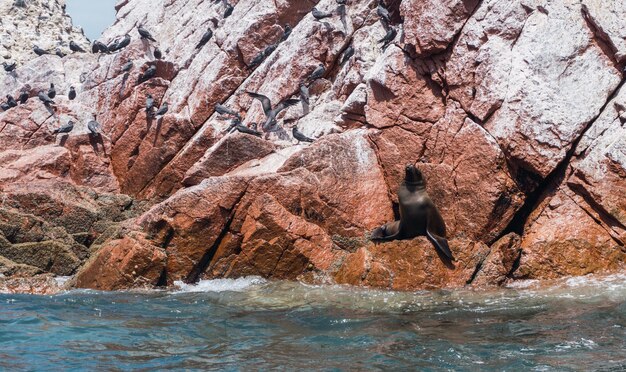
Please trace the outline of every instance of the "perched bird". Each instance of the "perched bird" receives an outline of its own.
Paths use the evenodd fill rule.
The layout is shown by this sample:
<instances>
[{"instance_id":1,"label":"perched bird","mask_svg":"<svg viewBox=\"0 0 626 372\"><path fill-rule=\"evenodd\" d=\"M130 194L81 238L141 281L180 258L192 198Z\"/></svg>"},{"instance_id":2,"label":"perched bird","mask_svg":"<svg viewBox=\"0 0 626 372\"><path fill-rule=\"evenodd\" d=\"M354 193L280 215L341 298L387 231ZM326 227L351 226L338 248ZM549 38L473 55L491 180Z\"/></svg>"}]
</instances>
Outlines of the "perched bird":
<instances>
[{"instance_id":1,"label":"perched bird","mask_svg":"<svg viewBox=\"0 0 626 372\"><path fill-rule=\"evenodd\" d=\"M142 74L140 75L139 80L138 80L140 84L156 76L157 69L156 65L150 65L146 71Z\"/></svg>"},{"instance_id":2,"label":"perched bird","mask_svg":"<svg viewBox=\"0 0 626 372\"><path fill-rule=\"evenodd\" d=\"M233 13L234 7L229 3L225 0L224 0L225 8L225 10L223 16L224 19L228 17Z\"/></svg>"},{"instance_id":3,"label":"perched bird","mask_svg":"<svg viewBox=\"0 0 626 372\"><path fill-rule=\"evenodd\" d=\"M77 44L73 41L70 41L69 48L74 52L78 52L83 53L86 51L82 48Z\"/></svg>"},{"instance_id":4,"label":"perched bird","mask_svg":"<svg viewBox=\"0 0 626 372\"><path fill-rule=\"evenodd\" d=\"M349 61L352 56L353 56L355 51L353 46L351 43L342 54L340 65L342 65Z\"/></svg>"},{"instance_id":5,"label":"perched bird","mask_svg":"<svg viewBox=\"0 0 626 372\"><path fill-rule=\"evenodd\" d=\"M151 94L148 94L146 97L146 108L147 116L151 116L154 106L154 100Z\"/></svg>"},{"instance_id":6,"label":"perched bird","mask_svg":"<svg viewBox=\"0 0 626 372\"><path fill-rule=\"evenodd\" d=\"M12 109L12 107L16 107L18 105L13 96L9 95L7 95L7 103Z\"/></svg>"},{"instance_id":7,"label":"perched bird","mask_svg":"<svg viewBox=\"0 0 626 372\"><path fill-rule=\"evenodd\" d=\"M213 35L213 31L209 28L203 35L201 39L196 46L196 49L200 49L201 48L211 39Z\"/></svg>"},{"instance_id":8,"label":"perched bird","mask_svg":"<svg viewBox=\"0 0 626 372\"><path fill-rule=\"evenodd\" d=\"M44 103L44 105L48 106L52 104L53 105L56 103L51 99L49 97L44 91L42 91L38 94L38 98Z\"/></svg>"},{"instance_id":9,"label":"perched bird","mask_svg":"<svg viewBox=\"0 0 626 372\"><path fill-rule=\"evenodd\" d=\"M286 24L284 28L283 35L280 41L282 42L287 40L290 35L292 31L292 30L291 26L288 24Z\"/></svg>"},{"instance_id":10,"label":"perched bird","mask_svg":"<svg viewBox=\"0 0 626 372\"><path fill-rule=\"evenodd\" d=\"M382 20L388 24L391 22L390 15L389 11L387 10L381 0L379 3L377 7L377 13Z\"/></svg>"},{"instance_id":11,"label":"perched bird","mask_svg":"<svg viewBox=\"0 0 626 372\"><path fill-rule=\"evenodd\" d=\"M322 19L332 17L332 13L327 12L323 12L319 10L315 7L313 7L312 12L313 17L318 21Z\"/></svg>"},{"instance_id":12,"label":"perched bird","mask_svg":"<svg viewBox=\"0 0 626 372\"><path fill-rule=\"evenodd\" d=\"M90 135L97 136L101 135L100 134L100 125L97 121L93 120L91 122L90 120L87 127L90 132Z\"/></svg>"},{"instance_id":13,"label":"perched bird","mask_svg":"<svg viewBox=\"0 0 626 372\"><path fill-rule=\"evenodd\" d=\"M70 120L64 125L52 131L54 132L51 133L56 134L60 134L69 133L73 130L74 126L74 122Z\"/></svg>"},{"instance_id":14,"label":"perched bird","mask_svg":"<svg viewBox=\"0 0 626 372\"><path fill-rule=\"evenodd\" d=\"M49 54L49 52L41 48L36 45L33 48L34 53L38 55L39 56L46 55L44 54Z\"/></svg>"},{"instance_id":15,"label":"perched bird","mask_svg":"<svg viewBox=\"0 0 626 372\"><path fill-rule=\"evenodd\" d=\"M347 31L347 24L346 15L347 15L346 11L346 7L344 4L340 4L337 8L337 13L340 17L344 30L345 31Z\"/></svg>"},{"instance_id":16,"label":"perched bird","mask_svg":"<svg viewBox=\"0 0 626 372\"><path fill-rule=\"evenodd\" d=\"M6 62L3 62L4 70L7 72L11 72L15 70L16 68L16 62L14 62L10 64Z\"/></svg>"},{"instance_id":17,"label":"perched bird","mask_svg":"<svg viewBox=\"0 0 626 372\"><path fill-rule=\"evenodd\" d=\"M152 36L149 31L142 27L144 26L140 25L138 28L138 32L140 35L142 39L147 39L151 41L156 42L156 41Z\"/></svg>"},{"instance_id":18,"label":"perched bird","mask_svg":"<svg viewBox=\"0 0 626 372\"><path fill-rule=\"evenodd\" d=\"M30 95L28 91L24 90L20 93L19 98L20 104L25 104L30 97Z\"/></svg>"},{"instance_id":19,"label":"perched bird","mask_svg":"<svg viewBox=\"0 0 626 372\"><path fill-rule=\"evenodd\" d=\"M297 143L304 142L310 142L310 143L314 142L314 140L308 137L299 131L295 125L292 130L293 137L299 142Z\"/></svg>"},{"instance_id":20,"label":"perched bird","mask_svg":"<svg viewBox=\"0 0 626 372\"><path fill-rule=\"evenodd\" d=\"M124 65L123 65L120 71L123 72L128 72L133 68L133 64L134 65L132 60L130 60Z\"/></svg>"},{"instance_id":21,"label":"perched bird","mask_svg":"<svg viewBox=\"0 0 626 372\"><path fill-rule=\"evenodd\" d=\"M215 104L215 111L219 113L221 115L230 115L236 117L240 119L240 114L232 109L224 105L219 104Z\"/></svg>"},{"instance_id":22,"label":"perched bird","mask_svg":"<svg viewBox=\"0 0 626 372\"><path fill-rule=\"evenodd\" d=\"M160 49L158 48L156 48L153 53L153 54L155 58L156 59L160 59L158 60L162 59L162 53Z\"/></svg>"},{"instance_id":23,"label":"perched bird","mask_svg":"<svg viewBox=\"0 0 626 372\"><path fill-rule=\"evenodd\" d=\"M109 51L107 45L101 42L96 40L92 45L92 53L96 54L97 53L108 53Z\"/></svg>"},{"instance_id":24,"label":"perched bird","mask_svg":"<svg viewBox=\"0 0 626 372\"><path fill-rule=\"evenodd\" d=\"M384 50L395 38L397 36L397 32L394 27L389 27L389 28L386 34L383 38L378 41L379 43L383 43L382 49Z\"/></svg>"},{"instance_id":25,"label":"perched bird","mask_svg":"<svg viewBox=\"0 0 626 372\"><path fill-rule=\"evenodd\" d=\"M165 101L159 109L154 115L155 116L161 116L165 115L168 111L168 105Z\"/></svg>"},{"instance_id":26,"label":"perched bird","mask_svg":"<svg viewBox=\"0 0 626 372\"><path fill-rule=\"evenodd\" d=\"M54 99L56 95L56 90L53 83L52 84L51 82L50 87L47 93L47 94L50 99Z\"/></svg>"},{"instance_id":27,"label":"perched bird","mask_svg":"<svg viewBox=\"0 0 626 372\"><path fill-rule=\"evenodd\" d=\"M76 98L77 94L74 87L72 86L71 85L68 95L69 100L74 100Z\"/></svg>"},{"instance_id":28,"label":"perched bird","mask_svg":"<svg viewBox=\"0 0 626 372\"><path fill-rule=\"evenodd\" d=\"M131 37L129 34L125 34L124 38L117 44L116 50L120 50L130 45L131 41Z\"/></svg>"},{"instance_id":29,"label":"perched bird","mask_svg":"<svg viewBox=\"0 0 626 372\"><path fill-rule=\"evenodd\" d=\"M7 104L9 103L2 103L1 105L0 103L0 108L4 111L8 111L11 107Z\"/></svg>"},{"instance_id":30,"label":"perched bird","mask_svg":"<svg viewBox=\"0 0 626 372\"><path fill-rule=\"evenodd\" d=\"M63 51L59 48L56 48L55 53L58 57L63 58L67 55L66 54L62 52Z\"/></svg>"},{"instance_id":31,"label":"perched bird","mask_svg":"<svg viewBox=\"0 0 626 372\"><path fill-rule=\"evenodd\" d=\"M325 68L323 64L320 64L313 72L310 76L308 80L312 82L324 76L325 72L326 72Z\"/></svg>"},{"instance_id":32,"label":"perched bird","mask_svg":"<svg viewBox=\"0 0 626 372\"><path fill-rule=\"evenodd\" d=\"M302 102L306 103L308 106L310 99L310 95L308 87L303 83L301 84L300 85L300 95Z\"/></svg>"},{"instance_id":33,"label":"perched bird","mask_svg":"<svg viewBox=\"0 0 626 372\"><path fill-rule=\"evenodd\" d=\"M267 118L266 122L263 125L263 129L267 131L272 128L277 124L276 118L279 113L285 109L296 104L301 101L297 99L288 99L280 103L273 109L269 98L263 95L254 92L246 91L247 94L261 102L263 110Z\"/></svg>"}]
</instances>

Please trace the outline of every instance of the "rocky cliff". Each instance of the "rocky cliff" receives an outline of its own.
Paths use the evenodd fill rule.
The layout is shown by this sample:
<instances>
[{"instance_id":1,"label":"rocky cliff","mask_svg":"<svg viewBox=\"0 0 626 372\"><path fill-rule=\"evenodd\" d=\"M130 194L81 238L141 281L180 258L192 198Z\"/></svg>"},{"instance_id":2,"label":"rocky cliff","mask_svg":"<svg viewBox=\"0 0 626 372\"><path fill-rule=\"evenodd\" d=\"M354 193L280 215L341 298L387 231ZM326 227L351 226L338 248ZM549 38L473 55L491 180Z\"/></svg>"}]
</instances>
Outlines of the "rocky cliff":
<instances>
[{"instance_id":1,"label":"rocky cliff","mask_svg":"<svg viewBox=\"0 0 626 372\"><path fill-rule=\"evenodd\" d=\"M594 1L389 0L382 3L390 15L382 17L375 0L350 0L342 7L335 0L233 1L230 16L223 2L188 0L119 0L116 20L99 41L110 44L130 34L130 45L113 53L73 53L62 58L55 55L19 57L17 70L2 76L0 93L16 96L25 89L33 98L0 114L0 269L7 277L50 273L75 276L72 286L105 289L169 285L178 280L254 275L319 283L342 283L406 290L473 285L498 285L516 279L543 279L624 269L626 251L626 92L623 86L626 61L626 4ZM446 221L450 246L458 262L445 264L425 238L375 245L367 240L369 230L397 217L397 190L406 164L415 162L426 176L428 192ZM230 117L214 111L220 103L239 113L246 128L266 122L261 104L245 92L264 93L274 105L291 98L303 100L278 114L278 129L259 136L229 131ZM48 8L60 12L54 1L28 2L26 8L10 6L10 0L0 0L3 8L11 9L2 25ZM38 35L41 46L66 39L67 25ZM145 110L147 94L154 97L156 108L168 102L168 113L156 117ZM54 105L45 105L35 97L54 83L58 92ZM311 144L293 139L293 128L317 140ZM53 133L71 119L76 125L68 135ZM90 134L86 124L93 119L100 123L100 134ZM138 25L150 31L156 43L139 37ZM196 47L209 27L214 35L204 46ZM332 16L318 20L310 13L315 8ZM139 78L153 65L156 75L147 81ZM301 84L308 86L309 102L302 99ZM76 100L66 98L71 85L77 89ZM325 67L318 79L309 78L321 66ZM388 45L381 41L387 33L394 38Z\"/></svg>"}]
</instances>

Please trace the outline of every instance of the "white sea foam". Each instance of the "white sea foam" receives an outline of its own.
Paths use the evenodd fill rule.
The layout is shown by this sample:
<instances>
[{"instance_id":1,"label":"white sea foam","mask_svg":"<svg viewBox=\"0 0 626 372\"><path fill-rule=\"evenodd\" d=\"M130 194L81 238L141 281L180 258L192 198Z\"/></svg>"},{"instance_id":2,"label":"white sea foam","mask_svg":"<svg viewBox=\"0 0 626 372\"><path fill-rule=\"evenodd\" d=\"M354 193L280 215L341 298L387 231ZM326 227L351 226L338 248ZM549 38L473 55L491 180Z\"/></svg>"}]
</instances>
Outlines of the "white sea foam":
<instances>
[{"instance_id":1,"label":"white sea foam","mask_svg":"<svg viewBox=\"0 0 626 372\"><path fill-rule=\"evenodd\" d=\"M53 279L56 281L57 285L61 287L64 286L66 282L72 278L71 276L58 276Z\"/></svg>"},{"instance_id":2,"label":"white sea foam","mask_svg":"<svg viewBox=\"0 0 626 372\"><path fill-rule=\"evenodd\" d=\"M248 289L251 287L266 283L266 280L260 277L254 276L248 277L234 279L226 279L202 280L195 284L187 284L181 281L174 282L174 284L178 289L175 293L186 293L209 292L222 292L229 291L240 292Z\"/></svg>"}]
</instances>

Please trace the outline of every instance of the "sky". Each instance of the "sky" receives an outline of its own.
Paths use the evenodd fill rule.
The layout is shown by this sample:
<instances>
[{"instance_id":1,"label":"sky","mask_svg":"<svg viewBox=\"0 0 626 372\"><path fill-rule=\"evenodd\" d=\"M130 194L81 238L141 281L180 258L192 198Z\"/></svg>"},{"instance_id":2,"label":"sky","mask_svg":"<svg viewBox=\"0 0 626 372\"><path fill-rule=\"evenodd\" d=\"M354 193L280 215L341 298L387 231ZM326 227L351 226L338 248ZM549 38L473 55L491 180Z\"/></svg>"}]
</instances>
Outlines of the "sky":
<instances>
[{"instance_id":1,"label":"sky","mask_svg":"<svg viewBox=\"0 0 626 372\"><path fill-rule=\"evenodd\" d=\"M72 18L74 26L79 26L83 28L86 35L91 41L98 39L103 31L115 21L115 11L114 6L117 0L66 0L66 11Z\"/></svg>"}]
</instances>

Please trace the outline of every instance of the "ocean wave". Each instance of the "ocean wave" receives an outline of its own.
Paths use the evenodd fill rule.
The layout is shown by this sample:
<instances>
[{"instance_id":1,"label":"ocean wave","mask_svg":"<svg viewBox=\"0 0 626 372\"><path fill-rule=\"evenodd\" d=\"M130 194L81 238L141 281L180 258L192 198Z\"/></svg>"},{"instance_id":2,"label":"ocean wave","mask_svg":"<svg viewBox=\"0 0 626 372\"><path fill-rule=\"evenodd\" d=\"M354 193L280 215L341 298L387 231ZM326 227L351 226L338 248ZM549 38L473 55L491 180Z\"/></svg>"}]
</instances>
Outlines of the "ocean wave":
<instances>
[{"instance_id":1,"label":"ocean wave","mask_svg":"<svg viewBox=\"0 0 626 372\"><path fill-rule=\"evenodd\" d=\"M247 290L251 287L261 285L266 283L266 280L257 276L248 277L233 279L224 279L202 280L194 284L187 284L181 281L174 282L175 287L177 288L173 293L191 293L214 292L224 292L228 291L235 292L241 292Z\"/></svg>"}]
</instances>

